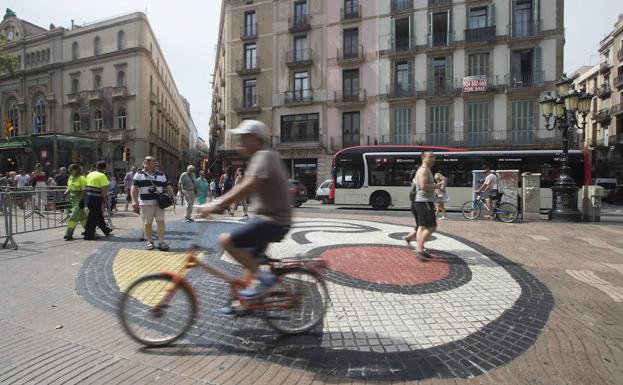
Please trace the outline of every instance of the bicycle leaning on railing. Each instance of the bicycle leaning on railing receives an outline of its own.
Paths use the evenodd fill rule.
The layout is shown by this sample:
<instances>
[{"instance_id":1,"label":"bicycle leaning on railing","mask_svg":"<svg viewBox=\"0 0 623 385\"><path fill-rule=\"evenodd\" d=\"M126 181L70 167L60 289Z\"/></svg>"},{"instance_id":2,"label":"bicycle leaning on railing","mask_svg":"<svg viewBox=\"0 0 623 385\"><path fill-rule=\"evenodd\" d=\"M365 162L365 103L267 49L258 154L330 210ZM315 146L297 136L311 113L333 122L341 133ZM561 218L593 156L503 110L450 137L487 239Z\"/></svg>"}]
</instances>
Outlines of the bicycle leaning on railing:
<instances>
[{"instance_id":1,"label":"bicycle leaning on railing","mask_svg":"<svg viewBox=\"0 0 623 385\"><path fill-rule=\"evenodd\" d=\"M324 271L327 266L325 261L315 258L296 258L274 259L264 255L260 257L261 268L267 267L277 278L276 288L264 296L252 299L244 299L238 292L248 286L250 282L235 277L213 265L199 260L201 247L193 243L187 251L187 258L181 271L175 272L165 271L144 276L129 285L122 297L118 314L122 325L129 336L136 341L147 346L164 346L172 343L182 337L190 328L198 316L198 303L197 296L191 284L184 276L189 270L199 267L211 274L222 279L228 284L234 310L236 316L256 315L263 318L273 328L282 334L301 334L309 331L322 321L329 301L329 297L324 278Z\"/></svg>"},{"instance_id":2,"label":"bicycle leaning on railing","mask_svg":"<svg viewBox=\"0 0 623 385\"><path fill-rule=\"evenodd\" d=\"M507 223L512 223L516 221L518 216L518 208L513 204L509 202L501 202L501 198L504 193L500 192L497 197L492 203L492 216L501 221ZM485 205L485 199L486 199L482 193L477 193L476 198L472 201L468 201L463 204L461 211L464 217L469 220L474 220L480 218L483 212L488 212L488 211Z\"/></svg>"}]
</instances>

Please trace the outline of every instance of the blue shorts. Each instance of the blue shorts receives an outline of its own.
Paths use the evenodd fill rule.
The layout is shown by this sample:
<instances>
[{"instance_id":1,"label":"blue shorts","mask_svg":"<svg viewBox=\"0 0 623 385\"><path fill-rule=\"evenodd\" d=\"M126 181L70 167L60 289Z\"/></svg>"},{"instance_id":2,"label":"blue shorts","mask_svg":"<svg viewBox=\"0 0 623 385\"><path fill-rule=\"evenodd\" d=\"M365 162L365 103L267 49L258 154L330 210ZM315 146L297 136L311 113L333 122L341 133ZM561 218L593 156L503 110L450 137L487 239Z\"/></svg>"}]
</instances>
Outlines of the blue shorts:
<instances>
[{"instance_id":1,"label":"blue shorts","mask_svg":"<svg viewBox=\"0 0 623 385\"><path fill-rule=\"evenodd\" d=\"M290 226L277 225L258 218L254 218L242 226L234 230L231 234L232 243L238 248L243 248L248 250L253 255L257 257L263 254L270 243L281 241L290 230Z\"/></svg>"}]
</instances>

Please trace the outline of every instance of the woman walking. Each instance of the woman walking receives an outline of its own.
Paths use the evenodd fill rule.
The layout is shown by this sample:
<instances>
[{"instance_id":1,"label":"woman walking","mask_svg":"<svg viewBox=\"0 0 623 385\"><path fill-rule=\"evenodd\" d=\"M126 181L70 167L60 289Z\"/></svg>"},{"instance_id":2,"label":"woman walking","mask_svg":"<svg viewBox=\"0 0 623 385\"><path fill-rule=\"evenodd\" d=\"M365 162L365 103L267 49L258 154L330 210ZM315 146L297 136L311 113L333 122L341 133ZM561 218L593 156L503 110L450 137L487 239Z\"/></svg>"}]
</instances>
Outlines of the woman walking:
<instances>
[{"instance_id":1,"label":"woman walking","mask_svg":"<svg viewBox=\"0 0 623 385\"><path fill-rule=\"evenodd\" d=\"M442 214L441 220L446 220L447 218L446 213L445 204L448 200L448 198L446 190L447 180L445 176L438 171L434 176L435 181L439 185L435 192L436 216L440 213Z\"/></svg>"},{"instance_id":2,"label":"woman walking","mask_svg":"<svg viewBox=\"0 0 623 385\"><path fill-rule=\"evenodd\" d=\"M67 187L64 193L65 195L69 194L71 206L72 209L67 228L64 238L67 242L73 240L73 233L78 222L85 228L87 216L84 207L84 193L87 185L86 178L82 175L80 167L76 164L71 164L69 167L70 176L67 183Z\"/></svg>"},{"instance_id":3,"label":"woman walking","mask_svg":"<svg viewBox=\"0 0 623 385\"><path fill-rule=\"evenodd\" d=\"M415 210L415 202L416 184L416 180L415 171L413 171L412 174L413 175L412 180L410 193L411 207L411 211L414 217L415 223L414 229L403 238L407 243L408 246L411 247L411 242L416 241L418 228L417 218L417 214Z\"/></svg>"},{"instance_id":4,"label":"woman walking","mask_svg":"<svg viewBox=\"0 0 623 385\"><path fill-rule=\"evenodd\" d=\"M197 177L195 183L197 190L197 200L199 205L205 204L207 201L207 195L209 184L206 178L205 170L201 170L198 179Z\"/></svg>"}]
</instances>

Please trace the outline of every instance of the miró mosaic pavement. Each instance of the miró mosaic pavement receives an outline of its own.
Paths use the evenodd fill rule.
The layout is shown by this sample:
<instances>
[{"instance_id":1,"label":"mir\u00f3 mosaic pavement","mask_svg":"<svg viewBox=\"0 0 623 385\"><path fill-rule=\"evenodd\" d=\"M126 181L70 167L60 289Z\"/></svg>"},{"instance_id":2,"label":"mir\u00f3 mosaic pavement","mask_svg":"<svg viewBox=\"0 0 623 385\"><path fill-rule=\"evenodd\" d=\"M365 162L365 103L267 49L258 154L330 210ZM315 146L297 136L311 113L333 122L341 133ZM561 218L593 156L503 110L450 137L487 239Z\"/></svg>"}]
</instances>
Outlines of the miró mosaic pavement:
<instances>
[{"instance_id":1,"label":"mir\u00f3 mosaic pavement","mask_svg":"<svg viewBox=\"0 0 623 385\"><path fill-rule=\"evenodd\" d=\"M554 303L550 291L531 274L503 257L472 242L445 234L438 234L426 245L435 258L427 262L419 261L401 238L409 231L408 227L376 222L349 220L297 219L291 231L283 242L269 246L268 254L275 258L291 257L296 255L317 256L330 263L326 278L331 299L323 324L307 335L281 337L259 318L251 317L234 318L219 316L215 310L229 303L225 283L198 269L191 271L187 276L200 298L199 318L185 339L189 342L313 371L339 376L385 380L411 380L435 377L472 377L508 363L523 353L535 342L546 323ZM132 240L107 245L86 260L77 279L77 291L90 303L106 312L116 312L121 290L139 276L152 272L175 269L183 263L185 248L201 234L201 243L205 248L204 258L235 274L242 269L229 256L218 249L216 241L218 234L232 230L244 222L222 221L190 224L186 223L169 223L167 235L173 250L168 253L143 251L143 244Z\"/></svg>"}]
</instances>

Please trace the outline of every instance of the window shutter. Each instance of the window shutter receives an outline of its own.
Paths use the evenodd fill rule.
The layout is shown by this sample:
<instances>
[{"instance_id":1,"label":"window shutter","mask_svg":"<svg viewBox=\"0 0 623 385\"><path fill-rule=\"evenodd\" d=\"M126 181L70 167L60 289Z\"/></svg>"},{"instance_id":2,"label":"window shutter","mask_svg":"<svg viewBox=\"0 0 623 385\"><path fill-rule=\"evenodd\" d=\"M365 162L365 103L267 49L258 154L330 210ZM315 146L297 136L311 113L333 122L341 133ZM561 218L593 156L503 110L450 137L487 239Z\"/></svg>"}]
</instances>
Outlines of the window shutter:
<instances>
[{"instance_id":1,"label":"window shutter","mask_svg":"<svg viewBox=\"0 0 623 385\"><path fill-rule=\"evenodd\" d=\"M543 82L542 63L542 48L540 47L535 47L534 52L534 67L533 67L535 72L534 75L534 83L538 85L542 83Z\"/></svg>"},{"instance_id":2,"label":"window shutter","mask_svg":"<svg viewBox=\"0 0 623 385\"><path fill-rule=\"evenodd\" d=\"M540 15L540 0L533 0L533 5L532 3L533 9L533 22L536 24L534 25L539 25ZM538 30L534 32L540 32Z\"/></svg>"},{"instance_id":3,"label":"window shutter","mask_svg":"<svg viewBox=\"0 0 623 385\"><path fill-rule=\"evenodd\" d=\"M447 15L447 42L449 46L453 41L453 38L452 17L452 8L448 10Z\"/></svg>"},{"instance_id":4,"label":"window shutter","mask_svg":"<svg viewBox=\"0 0 623 385\"><path fill-rule=\"evenodd\" d=\"M511 34L511 37L514 36L515 32L514 31L515 28L514 23L516 8L516 0L511 0L511 5L510 24L507 33Z\"/></svg>"},{"instance_id":5,"label":"window shutter","mask_svg":"<svg viewBox=\"0 0 623 385\"><path fill-rule=\"evenodd\" d=\"M433 14L429 10L428 14L427 37L427 42L429 47L432 47L433 43L432 39L433 37Z\"/></svg>"},{"instance_id":6,"label":"window shutter","mask_svg":"<svg viewBox=\"0 0 623 385\"><path fill-rule=\"evenodd\" d=\"M414 20L414 16L413 14L409 16L409 49L414 49L416 45L415 42L415 32L414 34L415 28Z\"/></svg>"},{"instance_id":7,"label":"window shutter","mask_svg":"<svg viewBox=\"0 0 623 385\"><path fill-rule=\"evenodd\" d=\"M414 81L414 74L413 67L414 63L411 61L409 61L408 64L408 77L409 81L408 83L408 87L413 87Z\"/></svg>"},{"instance_id":8,"label":"window shutter","mask_svg":"<svg viewBox=\"0 0 623 385\"><path fill-rule=\"evenodd\" d=\"M395 27L396 21L393 17L391 20L391 31L390 50L394 51L396 46L396 42Z\"/></svg>"},{"instance_id":9,"label":"window shutter","mask_svg":"<svg viewBox=\"0 0 623 385\"><path fill-rule=\"evenodd\" d=\"M496 4L492 3L487 6L487 18L488 16L487 25L490 27L495 26L495 5Z\"/></svg>"},{"instance_id":10,"label":"window shutter","mask_svg":"<svg viewBox=\"0 0 623 385\"><path fill-rule=\"evenodd\" d=\"M446 57L446 73L445 71L446 79L446 87L448 88L452 88L454 87L453 76L453 57L454 56L450 55Z\"/></svg>"},{"instance_id":11,"label":"window shutter","mask_svg":"<svg viewBox=\"0 0 623 385\"><path fill-rule=\"evenodd\" d=\"M429 92L431 92L433 88L434 83L433 64L433 57L428 57L427 60L427 85Z\"/></svg>"}]
</instances>

